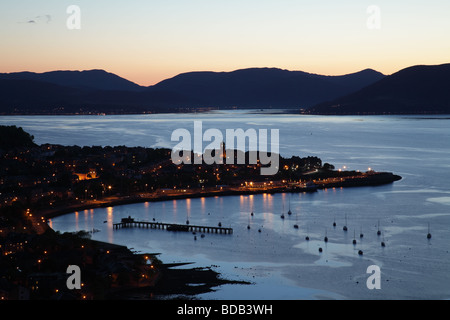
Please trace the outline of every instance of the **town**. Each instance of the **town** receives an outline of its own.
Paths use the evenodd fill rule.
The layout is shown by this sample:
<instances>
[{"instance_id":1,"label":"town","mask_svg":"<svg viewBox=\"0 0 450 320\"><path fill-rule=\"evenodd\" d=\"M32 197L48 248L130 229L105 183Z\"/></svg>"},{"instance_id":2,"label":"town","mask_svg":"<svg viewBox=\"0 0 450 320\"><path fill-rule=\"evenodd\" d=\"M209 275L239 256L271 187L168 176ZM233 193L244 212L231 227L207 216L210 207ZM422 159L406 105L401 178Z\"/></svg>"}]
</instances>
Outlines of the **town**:
<instances>
[{"instance_id":1,"label":"town","mask_svg":"<svg viewBox=\"0 0 450 320\"><path fill-rule=\"evenodd\" d=\"M33 137L21 129L12 126L0 128L0 299L101 299L110 298L122 290L133 288L154 287L161 276L161 270L166 270L157 258L150 254L135 254L125 247L91 240L87 232L61 234L52 230L47 224L47 219L57 215L90 208L111 206L126 203L224 195L284 192L315 192L319 189L381 184L392 182L401 178L390 173L365 172L334 170L334 166L314 156L284 158L279 155L279 170L275 176L260 176L261 165L260 159L254 164L195 164L172 163L171 150L120 146L111 147L89 146L35 145ZM68 290L66 284L67 275L66 270L69 265L83 266L82 290ZM224 150L222 157L233 155L239 157L239 152Z\"/></svg>"}]
</instances>

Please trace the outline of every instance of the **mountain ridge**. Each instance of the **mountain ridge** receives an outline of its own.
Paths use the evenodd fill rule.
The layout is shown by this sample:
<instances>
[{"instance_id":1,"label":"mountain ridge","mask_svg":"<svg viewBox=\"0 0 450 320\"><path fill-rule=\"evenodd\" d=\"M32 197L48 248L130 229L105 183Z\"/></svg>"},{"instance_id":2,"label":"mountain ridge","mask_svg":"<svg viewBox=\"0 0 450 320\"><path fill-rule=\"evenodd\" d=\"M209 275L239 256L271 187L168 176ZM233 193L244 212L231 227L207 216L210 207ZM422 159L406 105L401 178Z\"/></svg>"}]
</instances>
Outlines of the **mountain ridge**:
<instances>
[{"instance_id":1,"label":"mountain ridge","mask_svg":"<svg viewBox=\"0 0 450 320\"><path fill-rule=\"evenodd\" d=\"M221 107L234 106L245 108L261 107L286 108L306 108L330 97L338 97L354 91L366 85L384 77L384 75L371 69L363 70L355 73L338 76L326 76L299 71L292 71L276 68L248 68L227 72L216 72L206 71L182 73L172 78L163 80L147 90L161 90L177 92L186 96L201 98L207 103Z\"/></svg>"},{"instance_id":2,"label":"mountain ridge","mask_svg":"<svg viewBox=\"0 0 450 320\"><path fill-rule=\"evenodd\" d=\"M119 76L101 69L92 69L90 70L58 70L40 73L36 73L27 71L8 73L0 73L0 79L9 80L29 80L40 81L69 87L100 90L140 91L145 88L137 84Z\"/></svg>"},{"instance_id":3,"label":"mountain ridge","mask_svg":"<svg viewBox=\"0 0 450 320\"><path fill-rule=\"evenodd\" d=\"M5 114L28 113L69 113L90 112L115 113L178 112L210 108L258 108L295 109L310 114L412 114L431 113L450 114L450 63L438 65L420 65L408 67L390 75L386 76L372 69L365 69L354 73L338 76L331 76L274 68L249 68L226 72L200 71L182 73L176 76L147 87L139 85L112 73L98 69L79 71L54 71L42 73L22 72L0 74L0 113Z\"/></svg>"},{"instance_id":4,"label":"mountain ridge","mask_svg":"<svg viewBox=\"0 0 450 320\"><path fill-rule=\"evenodd\" d=\"M158 112L216 107L227 108L231 107L246 108L294 108L307 107L326 98L334 98L356 90L367 83L371 83L385 76L374 70L364 70L351 74L339 76L325 76L298 71L292 71L276 68L248 68L227 72L187 72L162 81L155 85L147 87L141 86L121 77L103 70L66 71L62 70L39 73L28 72L0 73L0 112L4 114L13 113L42 113L65 112L69 113L86 112L118 112L123 113Z\"/></svg>"},{"instance_id":5,"label":"mountain ridge","mask_svg":"<svg viewBox=\"0 0 450 320\"><path fill-rule=\"evenodd\" d=\"M307 113L316 114L419 114L423 113L444 114L450 113L450 64L442 64L438 65L418 65L409 67L401 70L353 93L327 102L323 102L316 105L309 109Z\"/></svg>"}]
</instances>

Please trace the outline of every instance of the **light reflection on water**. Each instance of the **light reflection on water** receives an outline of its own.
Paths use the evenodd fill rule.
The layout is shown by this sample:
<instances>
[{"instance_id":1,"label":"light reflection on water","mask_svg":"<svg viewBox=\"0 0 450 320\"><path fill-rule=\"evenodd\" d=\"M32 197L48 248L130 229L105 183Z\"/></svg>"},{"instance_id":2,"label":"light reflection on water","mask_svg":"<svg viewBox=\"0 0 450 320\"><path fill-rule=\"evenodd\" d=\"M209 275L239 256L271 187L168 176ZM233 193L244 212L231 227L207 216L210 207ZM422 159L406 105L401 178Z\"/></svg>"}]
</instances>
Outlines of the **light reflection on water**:
<instances>
[{"instance_id":1,"label":"light reflection on water","mask_svg":"<svg viewBox=\"0 0 450 320\"><path fill-rule=\"evenodd\" d=\"M403 180L387 186L346 189L327 189L314 194L265 194L250 196L220 197L138 204L83 211L51 219L51 226L56 230L67 231L99 229L91 236L95 239L122 244L141 252L162 252L161 258L165 263L192 261L198 266L218 265L217 270L229 278L254 282L253 286L225 286L212 293L200 297L218 299L243 297L257 299L287 299L323 297L368 299L393 298L424 298L441 299L450 297L450 240L449 189L450 119L438 116L430 118L395 116L357 117L329 117L290 115L263 115L241 112L225 112L220 114L150 115L91 117L87 116L65 117L38 116L0 117L0 124L17 125L34 135L37 143L50 143L70 145L121 145L171 148L170 135L175 128L193 128L193 120L204 120L203 129L271 128L280 129L280 150L282 155L317 156L339 168L344 166L356 170L366 170L371 167L379 171L392 171L403 176ZM230 236L209 234L195 241L191 233L173 233L160 230L132 229L113 230L112 225L128 215L140 220L185 223L216 226L220 221L224 227L233 226L234 234ZM380 264L383 274L383 290L376 292L365 289L366 269L371 264ZM350 242L362 231L364 235L355 246ZM431 225L432 239L426 240L427 224ZM347 215L349 232L341 231ZM378 220L382 230L381 238L376 235ZM325 232L330 239L326 245L323 241ZM382 239L387 243L385 249L380 246ZM365 252L363 256L358 255L359 248ZM293 214L287 215L289 204ZM285 219L279 218L284 209ZM292 227L296 222L299 226L298 230ZM332 225L334 220L338 223L335 229ZM312 239L305 242L306 234Z\"/></svg>"}]
</instances>

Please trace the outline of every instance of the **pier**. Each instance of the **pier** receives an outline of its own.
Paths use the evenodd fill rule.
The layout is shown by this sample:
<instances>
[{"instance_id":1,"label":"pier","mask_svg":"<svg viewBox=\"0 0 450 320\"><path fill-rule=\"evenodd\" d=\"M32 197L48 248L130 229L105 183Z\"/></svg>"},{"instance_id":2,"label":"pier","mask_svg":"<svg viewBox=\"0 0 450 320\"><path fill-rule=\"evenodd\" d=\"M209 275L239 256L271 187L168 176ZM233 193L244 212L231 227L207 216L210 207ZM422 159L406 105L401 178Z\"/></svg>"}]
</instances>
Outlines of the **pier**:
<instances>
[{"instance_id":1,"label":"pier","mask_svg":"<svg viewBox=\"0 0 450 320\"><path fill-rule=\"evenodd\" d=\"M182 224L176 224L156 222L136 221L131 218L125 218L119 223L112 224L115 230L123 228L129 228L134 227L152 229L160 229L169 231L192 232L214 233L221 234L233 234L233 228L217 227L205 226Z\"/></svg>"}]
</instances>

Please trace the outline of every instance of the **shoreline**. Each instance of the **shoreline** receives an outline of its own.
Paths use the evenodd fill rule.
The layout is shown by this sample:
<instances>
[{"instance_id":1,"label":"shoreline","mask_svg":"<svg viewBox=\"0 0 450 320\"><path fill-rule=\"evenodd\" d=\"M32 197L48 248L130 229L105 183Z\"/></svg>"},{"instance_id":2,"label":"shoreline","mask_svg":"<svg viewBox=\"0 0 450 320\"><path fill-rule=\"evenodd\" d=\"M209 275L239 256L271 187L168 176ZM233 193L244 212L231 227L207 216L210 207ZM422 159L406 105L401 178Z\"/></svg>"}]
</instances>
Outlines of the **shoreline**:
<instances>
[{"instance_id":1,"label":"shoreline","mask_svg":"<svg viewBox=\"0 0 450 320\"><path fill-rule=\"evenodd\" d=\"M294 188L289 188L285 186L268 189L256 188L252 190L240 190L236 189L216 190L185 192L177 194L165 194L163 195L154 193L143 196L143 194L122 196L118 197L111 197L108 199L90 201L87 203L80 203L44 210L36 210L37 215L47 219L79 211L118 206L138 203L153 202L159 202L177 200L191 199L207 197L220 197L246 195L251 195L269 193L269 194L286 192L293 193L309 193L330 188L341 188L364 187L376 186L388 184L401 180L403 178L390 172L377 172L362 178L345 179L340 181L334 181L327 183L317 183L314 187Z\"/></svg>"},{"instance_id":2,"label":"shoreline","mask_svg":"<svg viewBox=\"0 0 450 320\"><path fill-rule=\"evenodd\" d=\"M152 286L138 287L131 287L111 293L110 299L132 300L187 299L195 299L198 295L211 292L217 287L227 284L251 285L251 282L234 279L223 278L221 273L212 269L213 266L189 267L188 265L194 262L167 264L160 260L159 273ZM214 191L185 193L168 195L155 194L151 197L134 196L116 197L102 201L96 201L53 209L45 213L38 212L48 218L83 210L145 202L155 202L205 197L228 196L269 193L296 192L311 192L312 190L300 189L281 187L277 187L270 190L220 190ZM375 173L362 178L316 185L315 191L328 188L343 187L370 186L391 183L402 178L391 173ZM147 253L155 258L158 254ZM119 247L129 247L118 244ZM110 245L106 241L105 245Z\"/></svg>"}]
</instances>

